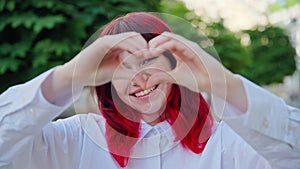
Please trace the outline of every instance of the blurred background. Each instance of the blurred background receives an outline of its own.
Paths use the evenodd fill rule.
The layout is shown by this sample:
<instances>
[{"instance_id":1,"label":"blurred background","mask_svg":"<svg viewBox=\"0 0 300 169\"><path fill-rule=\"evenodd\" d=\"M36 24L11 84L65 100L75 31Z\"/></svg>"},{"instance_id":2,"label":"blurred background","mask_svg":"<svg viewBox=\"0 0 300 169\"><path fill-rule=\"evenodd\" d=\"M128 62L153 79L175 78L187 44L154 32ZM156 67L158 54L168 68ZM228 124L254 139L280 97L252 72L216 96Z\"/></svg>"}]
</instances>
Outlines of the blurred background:
<instances>
[{"instance_id":1,"label":"blurred background","mask_svg":"<svg viewBox=\"0 0 300 169\"><path fill-rule=\"evenodd\" d=\"M89 37L100 27L116 17L134 11L144 11L168 13L185 19L194 25L196 29L204 33L209 40L193 39L193 35L186 30L183 35L197 42L202 46L211 45L216 49L223 64L234 73L240 74L285 99L289 104L300 108L300 0L146 0L87 0L83 1L69 0L45 0L41 1L35 0L0 0L0 94L10 86L28 81L42 72L57 65L62 64L69 60L79 52ZM79 100L78 113L97 110L90 95L87 91ZM73 112L71 107L69 113Z\"/></svg>"}]
</instances>

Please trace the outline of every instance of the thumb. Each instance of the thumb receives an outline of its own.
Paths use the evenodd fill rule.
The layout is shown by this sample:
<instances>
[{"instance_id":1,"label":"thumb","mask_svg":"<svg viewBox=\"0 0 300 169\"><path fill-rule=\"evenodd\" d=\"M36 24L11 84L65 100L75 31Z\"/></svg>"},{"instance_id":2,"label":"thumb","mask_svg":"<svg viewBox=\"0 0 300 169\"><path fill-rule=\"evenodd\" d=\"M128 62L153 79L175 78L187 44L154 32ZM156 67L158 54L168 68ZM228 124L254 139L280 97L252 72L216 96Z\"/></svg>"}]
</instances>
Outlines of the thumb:
<instances>
[{"instance_id":1,"label":"thumb","mask_svg":"<svg viewBox=\"0 0 300 169\"><path fill-rule=\"evenodd\" d=\"M148 88L155 85L162 83L176 83L176 81L172 72L158 72L156 73L151 75L147 81L146 87Z\"/></svg>"}]
</instances>

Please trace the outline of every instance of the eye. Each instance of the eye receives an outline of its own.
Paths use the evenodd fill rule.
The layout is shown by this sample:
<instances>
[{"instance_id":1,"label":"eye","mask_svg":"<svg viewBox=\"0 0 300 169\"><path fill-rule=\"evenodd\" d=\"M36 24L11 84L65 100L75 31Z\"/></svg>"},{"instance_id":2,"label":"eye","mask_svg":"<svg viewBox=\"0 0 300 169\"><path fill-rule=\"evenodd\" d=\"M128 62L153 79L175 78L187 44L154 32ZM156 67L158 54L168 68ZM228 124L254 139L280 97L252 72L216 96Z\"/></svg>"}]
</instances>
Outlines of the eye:
<instances>
[{"instance_id":1,"label":"eye","mask_svg":"<svg viewBox=\"0 0 300 169\"><path fill-rule=\"evenodd\" d=\"M153 58L149 58L144 60L143 61L141 65L145 65L149 64L153 61L159 57L151 57Z\"/></svg>"}]
</instances>

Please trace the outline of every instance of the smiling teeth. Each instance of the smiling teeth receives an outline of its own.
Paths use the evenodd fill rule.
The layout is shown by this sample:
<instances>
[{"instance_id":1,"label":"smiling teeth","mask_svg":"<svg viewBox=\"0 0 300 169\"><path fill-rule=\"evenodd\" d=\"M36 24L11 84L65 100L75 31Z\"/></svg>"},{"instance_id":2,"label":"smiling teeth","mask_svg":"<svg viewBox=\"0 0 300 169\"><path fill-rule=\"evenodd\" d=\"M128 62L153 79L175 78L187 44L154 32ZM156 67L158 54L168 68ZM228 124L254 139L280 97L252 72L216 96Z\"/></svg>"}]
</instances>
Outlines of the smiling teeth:
<instances>
[{"instance_id":1,"label":"smiling teeth","mask_svg":"<svg viewBox=\"0 0 300 169\"><path fill-rule=\"evenodd\" d=\"M139 92L134 94L136 95L134 96L140 97L148 94L154 90L155 88L155 86L154 86L150 88Z\"/></svg>"}]
</instances>

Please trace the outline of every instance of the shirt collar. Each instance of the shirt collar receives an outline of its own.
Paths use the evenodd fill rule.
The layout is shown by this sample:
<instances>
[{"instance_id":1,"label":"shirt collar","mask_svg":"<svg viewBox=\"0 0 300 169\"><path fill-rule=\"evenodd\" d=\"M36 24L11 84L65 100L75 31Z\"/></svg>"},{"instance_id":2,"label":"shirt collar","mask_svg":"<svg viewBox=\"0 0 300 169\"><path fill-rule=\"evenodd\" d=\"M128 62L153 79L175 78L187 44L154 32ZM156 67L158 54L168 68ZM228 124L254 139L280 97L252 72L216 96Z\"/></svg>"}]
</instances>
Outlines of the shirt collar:
<instances>
[{"instance_id":1,"label":"shirt collar","mask_svg":"<svg viewBox=\"0 0 300 169\"><path fill-rule=\"evenodd\" d=\"M161 122L153 126L149 125L149 124L142 120L141 119L140 132L140 139L145 138L153 137L154 136L158 134L166 134L168 133L167 137L170 139L174 140L176 138L173 138L174 134L173 134L171 125L166 121Z\"/></svg>"},{"instance_id":2,"label":"shirt collar","mask_svg":"<svg viewBox=\"0 0 300 169\"><path fill-rule=\"evenodd\" d=\"M110 151L108 147L105 135L105 120L103 116L96 114L90 113L88 114L83 114L77 115L79 124L82 128L87 137L104 150L108 152L110 152ZM152 156L157 154L157 149L153 149L153 143L158 140L157 137L153 137L145 138L146 134L150 133L150 131L154 128L150 125L146 123L142 123L140 129L142 133L143 137L137 138L133 138L137 140L136 144L132 147L131 151L133 152L130 157L133 158L142 158Z\"/></svg>"},{"instance_id":3,"label":"shirt collar","mask_svg":"<svg viewBox=\"0 0 300 169\"><path fill-rule=\"evenodd\" d=\"M178 145L181 141L175 141L175 135L171 126L167 121L164 121L152 126L145 122L141 120L140 131L140 136L137 140L136 144L132 148L131 158L142 158L154 156L159 155L169 150ZM78 120L84 131L93 142L104 149L109 152L105 138L105 119L100 115L91 113L86 115L78 115Z\"/></svg>"},{"instance_id":4,"label":"shirt collar","mask_svg":"<svg viewBox=\"0 0 300 169\"><path fill-rule=\"evenodd\" d=\"M175 135L171 126L167 121L164 121L152 126L147 123L143 121L141 121L140 132L140 136L136 143L133 147L131 153L131 158L141 158L157 156L171 149L176 146L180 143L179 141L175 141Z\"/></svg>"}]
</instances>

